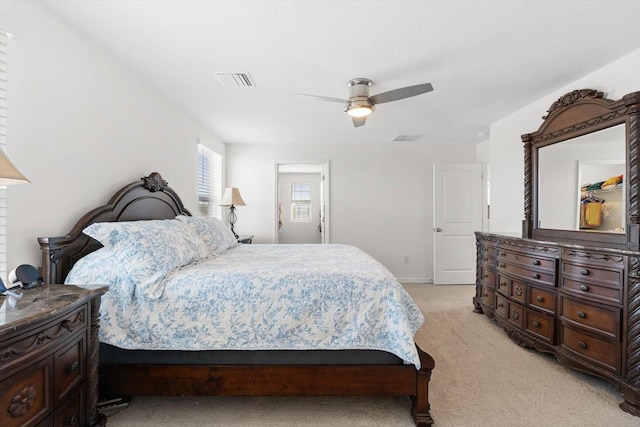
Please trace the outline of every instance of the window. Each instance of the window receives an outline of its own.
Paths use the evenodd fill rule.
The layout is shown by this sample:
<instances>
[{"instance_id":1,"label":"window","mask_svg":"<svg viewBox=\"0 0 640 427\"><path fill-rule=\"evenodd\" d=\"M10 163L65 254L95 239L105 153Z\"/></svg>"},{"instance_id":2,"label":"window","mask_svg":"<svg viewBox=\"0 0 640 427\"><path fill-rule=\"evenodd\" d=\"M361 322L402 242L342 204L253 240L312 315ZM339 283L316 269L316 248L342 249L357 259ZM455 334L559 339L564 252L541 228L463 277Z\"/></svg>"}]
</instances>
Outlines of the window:
<instances>
[{"instance_id":1,"label":"window","mask_svg":"<svg viewBox=\"0 0 640 427\"><path fill-rule=\"evenodd\" d=\"M6 150L6 121L7 113L6 103L7 69L7 35L2 31L0 31L0 149ZM0 278L7 278L6 254L7 240L7 234L6 213L7 209L6 190L4 187L0 187Z\"/></svg>"},{"instance_id":2,"label":"window","mask_svg":"<svg viewBox=\"0 0 640 427\"><path fill-rule=\"evenodd\" d=\"M291 222L311 222L311 184L307 183L291 183Z\"/></svg>"},{"instance_id":3,"label":"window","mask_svg":"<svg viewBox=\"0 0 640 427\"><path fill-rule=\"evenodd\" d=\"M198 190L199 212L200 216L208 216L222 219L222 210L219 205L222 195L222 156L202 145L198 143Z\"/></svg>"}]
</instances>

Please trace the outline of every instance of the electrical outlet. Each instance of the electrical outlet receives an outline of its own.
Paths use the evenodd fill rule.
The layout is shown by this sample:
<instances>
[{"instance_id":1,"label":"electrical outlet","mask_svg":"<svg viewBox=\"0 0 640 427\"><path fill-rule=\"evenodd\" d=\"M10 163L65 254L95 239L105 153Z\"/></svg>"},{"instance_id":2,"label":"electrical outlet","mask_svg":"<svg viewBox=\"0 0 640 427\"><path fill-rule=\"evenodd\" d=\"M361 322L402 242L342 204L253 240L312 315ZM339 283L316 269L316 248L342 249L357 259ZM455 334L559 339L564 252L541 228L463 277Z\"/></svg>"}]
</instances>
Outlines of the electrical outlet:
<instances>
[{"instance_id":1,"label":"electrical outlet","mask_svg":"<svg viewBox=\"0 0 640 427\"><path fill-rule=\"evenodd\" d=\"M410 261L410 257L408 255L404 255L402 259L403 259L403 263L408 264Z\"/></svg>"}]
</instances>

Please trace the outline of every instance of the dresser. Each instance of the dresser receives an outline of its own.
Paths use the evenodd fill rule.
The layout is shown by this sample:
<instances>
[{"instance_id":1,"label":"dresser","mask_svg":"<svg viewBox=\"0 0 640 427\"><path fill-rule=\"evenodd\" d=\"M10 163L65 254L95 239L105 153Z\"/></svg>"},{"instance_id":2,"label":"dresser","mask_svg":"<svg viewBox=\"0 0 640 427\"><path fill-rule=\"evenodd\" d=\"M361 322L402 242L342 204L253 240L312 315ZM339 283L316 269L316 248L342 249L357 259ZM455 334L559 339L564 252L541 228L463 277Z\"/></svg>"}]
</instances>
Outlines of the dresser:
<instances>
[{"instance_id":1,"label":"dresser","mask_svg":"<svg viewBox=\"0 0 640 427\"><path fill-rule=\"evenodd\" d=\"M97 412L98 388L98 331L100 296L108 289L102 286L82 287L67 285L45 285L38 288L20 291L24 294L13 307L5 296L0 296L0 425L4 427L27 426L85 426L106 425L106 419Z\"/></svg>"},{"instance_id":2,"label":"dresser","mask_svg":"<svg viewBox=\"0 0 640 427\"><path fill-rule=\"evenodd\" d=\"M477 253L475 311L494 319L517 344L553 354L562 364L599 376L615 384L623 395L622 409L635 415L640 415L640 286L639 282L640 264L640 252L590 245L543 241L513 236L477 232L476 237Z\"/></svg>"}]
</instances>

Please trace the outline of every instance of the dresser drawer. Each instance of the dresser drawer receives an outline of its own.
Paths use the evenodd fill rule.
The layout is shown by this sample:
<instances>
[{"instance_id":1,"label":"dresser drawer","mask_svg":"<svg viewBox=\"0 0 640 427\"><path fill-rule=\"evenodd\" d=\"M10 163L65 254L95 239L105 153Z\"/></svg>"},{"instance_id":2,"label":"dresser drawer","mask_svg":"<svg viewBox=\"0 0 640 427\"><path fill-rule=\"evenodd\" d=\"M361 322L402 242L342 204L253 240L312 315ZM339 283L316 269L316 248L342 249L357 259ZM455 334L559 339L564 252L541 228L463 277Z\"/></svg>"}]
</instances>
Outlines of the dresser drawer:
<instances>
[{"instance_id":1,"label":"dresser drawer","mask_svg":"<svg viewBox=\"0 0 640 427\"><path fill-rule=\"evenodd\" d=\"M498 277L497 284L497 291L503 294L504 295L508 295L509 293L509 285L510 281L509 277L498 273L497 276Z\"/></svg>"},{"instance_id":2,"label":"dresser drawer","mask_svg":"<svg viewBox=\"0 0 640 427\"><path fill-rule=\"evenodd\" d=\"M511 280L511 285L509 289L509 296L513 299L518 301L523 304L526 302L526 285L524 282L516 280Z\"/></svg>"},{"instance_id":3,"label":"dresser drawer","mask_svg":"<svg viewBox=\"0 0 640 427\"><path fill-rule=\"evenodd\" d=\"M563 277L571 277L578 281L584 281L596 283L603 287L617 288L621 288L623 283L623 270L615 268L606 268L598 266L576 264L564 261L562 265Z\"/></svg>"},{"instance_id":4,"label":"dresser drawer","mask_svg":"<svg viewBox=\"0 0 640 427\"><path fill-rule=\"evenodd\" d=\"M621 311L616 308L606 308L594 306L568 298L561 296L561 310L560 315L562 320L565 320L575 325L586 329L596 333L605 335L607 338L614 339L619 341L620 333Z\"/></svg>"},{"instance_id":5,"label":"dresser drawer","mask_svg":"<svg viewBox=\"0 0 640 427\"><path fill-rule=\"evenodd\" d=\"M518 265L506 263L501 260L499 260L497 265L498 271L506 273L512 276L516 276L529 282L541 284L553 287L555 287L555 274L522 267Z\"/></svg>"},{"instance_id":6,"label":"dresser drawer","mask_svg":"<svg viewBox=\"0 0 640 427\"><path fill-rule=\"evenodd\" d=\"M53 373L53 356L48 356L7 378L0 379L0 407L3 412L0 416L3 427L14 427L26 425L33 425L45 419L53 409L52 389Z\"/></svg>"},{"instance_id":7,"label":"dresser drawer","mask_svg":"<svg viewBox=\"0 0 640 427\"><path fill-rule=\"evenodd\" d=\"M495 314L501 316L499 317L506 318L507 316L507 311L508 303L506 298L498 293L496 293L495 296L496 299Z\"/></svg>"},{"instance_id":8,"label":"dresser drawer","mask_svg":"<svg viewBox=\"0 0 640 427\"><path fill-rule=\"evenodd\" d=\"M55 357L55 390L56 404L65 399L74 388L86 379L86 356L85 352L86 344L86 339L85 334L80 334L74 342L56 352Z\"/></svg>"},{"instance_id":9,"label":"dresser drawer","mask_svg":"<svg viewBox=\"0 0 640 427\"><path fill-rule=\"evenodd\" d=\"M528 295L528 302L529 306L539 309L550 314L555 314L556 310L556 296L555 292L550 290L536 287L530 285L527 289Z\"/></svg>"},{"instance_id":10,"label":"dresser drawer","mask_svg":"<svg viewBox=\"0 0 640 427\"><path fill-rule=\"evenodd\" d=\"M523 328L524 320L524 307L521 305L508 300L507 301L507 314L506 319L515 326L521 329Z\"/></svg>"},{"instance_id":11,"label":"dresser drawer","mask_svg":"<svg viewBox=\"0 0 640 427\"><path fill-rule=\"evenodd\" d=\"M622 304L623 300L623 287L610 287L583 280L577 280L567 277L563 277L561 281L561 286L563 290L574 295L608 303Z\"/></svg>"},{"instance_id":12,"label":"dresser drawer","mask_svg":"<svg viewBox=\"0 0 640 427\"><path fill-rule=\"evenodd\" d=\"M495 295L494 291L484 286L483 285L482 292L482 300L484 304L493 307L493 305L495 301Z\"/></svg>"},{"instance_id":13,"label":"dresser drawer","mask_svg":"<svg viewBox=\"0 0 640 427\"><path fill-rule=\"evenodd\" d=\"M530 309L526 309L525 330L540 339L550 344L555 344L555 318L535 311Z\"/></svg>"},{"instance_id":14,"label":"dresser drawer","mask_svg":"<svg viewBox=\"0 0 640 427\"><path fill-rule=\"evenodd\" d=\"M494 270L489 268L485 266L482 266L480 270L481 278L483 284L492 288L495 288L495 282L496 274Z\"/></svg>"},{"instance_id":15,"label":"dresser drawer","mask_svg":"<svg viewBox=\"0 0 640 427\"><path fill-rule=\"evenodd\" d=\"M499 248L498 253L498 257L499 261L506 261L510 263L519 265L526 268L532 268L538 271L545 271L554 275L555 272L556 260L523 253L513 252Z\"/></svg>"},{"instance_id":16,"label":"dresser drawer","mask_svg":"<svg viewBox=\"0 0 640 427\"><path fill-rule=\"evenodd\" d=\"M602 366L616 373L620 373L621 353L620 344L616 342L612 342L589 335L581 332L565 325L561 325L561 329L560 338L562 346L592 362Z\"/></svg>"},{"instance_id":17,"label":"dresser drawer","mask_svg":"<svg viewBox=\"0 0 640 427\"><path fill-rule=\"evenodd\" d=\"M85 401L84 388L79 388L64 402L56 409L54 423L54 427L65 427L86 426L86 419Z\"/></svg>"}]
</instances>

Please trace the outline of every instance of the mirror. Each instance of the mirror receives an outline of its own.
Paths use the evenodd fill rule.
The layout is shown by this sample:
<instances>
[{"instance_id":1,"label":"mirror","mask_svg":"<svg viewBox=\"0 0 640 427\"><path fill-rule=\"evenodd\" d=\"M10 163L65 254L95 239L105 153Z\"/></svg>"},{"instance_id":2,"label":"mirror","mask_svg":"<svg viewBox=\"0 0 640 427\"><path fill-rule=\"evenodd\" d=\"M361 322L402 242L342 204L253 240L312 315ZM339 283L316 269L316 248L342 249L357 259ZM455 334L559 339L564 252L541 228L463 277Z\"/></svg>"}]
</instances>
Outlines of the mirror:
<instances>
[{"instance_id":1,"label":"mirror","mask_svg":"<svg viewBox=\"0 0 640 427\"><path fill-rule=\"evenodd\" d=\"M621 124L613 127L540 148L538 154L538 228L599 232L625 233L624 187L624 178L619 182L616 178L625 174L625 152L626 144L625 125Z\"/></svg>"},{"instance_id":2,"label":"mirror","mask_svg":"<svg viewBox=\"0 0 640 427\"><path fill-rule=\"evenodd\" d=\"M640 249L640 119L640 92L629 93L619 100L606 99L601 91L590 89L582 89L567 93L552 104L539 129L532 133L521 135L524 146L524 204L523 237L542 240L575 242L579 244L594 243Z\"/></svg>"}]
</instances>

